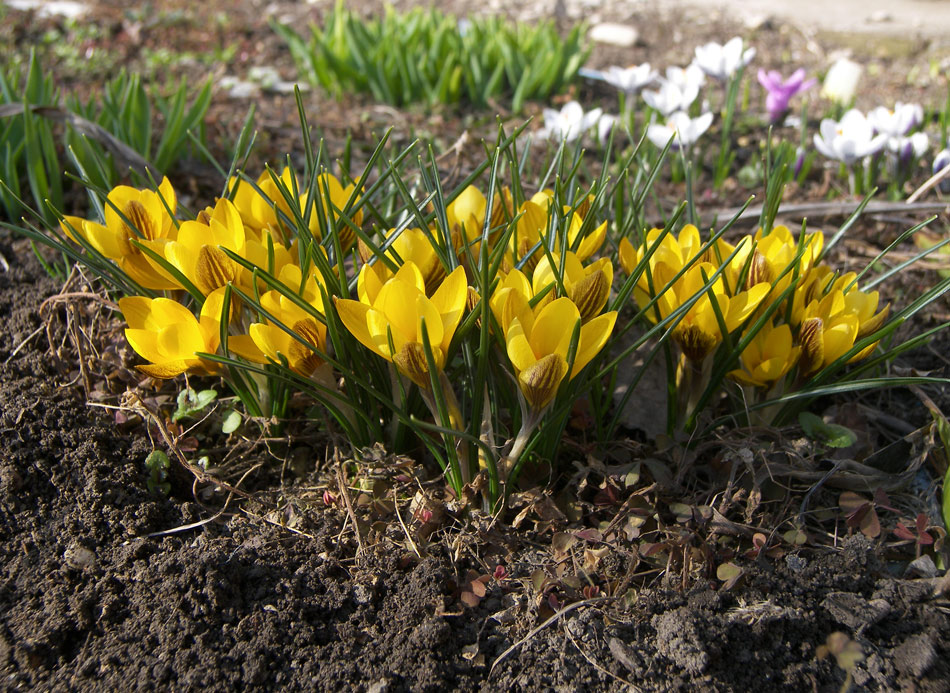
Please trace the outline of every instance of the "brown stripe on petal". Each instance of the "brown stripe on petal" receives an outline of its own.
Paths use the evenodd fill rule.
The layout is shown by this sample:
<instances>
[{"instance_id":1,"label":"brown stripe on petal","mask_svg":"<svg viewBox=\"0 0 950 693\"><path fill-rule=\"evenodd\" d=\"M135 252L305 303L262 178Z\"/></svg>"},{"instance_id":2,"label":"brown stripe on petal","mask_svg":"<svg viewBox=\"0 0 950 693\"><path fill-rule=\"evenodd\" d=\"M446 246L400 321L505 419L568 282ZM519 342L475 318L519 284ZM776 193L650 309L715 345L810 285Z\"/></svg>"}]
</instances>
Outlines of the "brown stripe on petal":
<instances>
[{"instance_id":1,"label":"brown stripe on petal","mask_svg":"<svg viewBox=\"0 0 950 693\"><path fill-rule=\"evenodd\" d=\"M767 260L757 249L753 254L746 279L745 286L746 290L760 283L766 282L770 284L772 280L771 273Z\"/></svg>"},{"instance_id":2,"label":"brown stripe on petal","mask_svg":"<svg viewBox=\"0 0 950 693\"><path fill-rule=\"evenodd\" d=\"M494 229L507 223L514 216L513 211L513 206L511 193L509 189L505 188L500 193L496 193L493 202L493 208L490 217L490 228Z\"/></svg>"},{"instance_id":3,"label":"brown stripe on petal","mask_svg":"<svg viewBox=\"0 0 950 693\"><path fill-rule=\"evenodd\" d=\"M473 287L469 286L467 290L466 303L466 314L474 311L480 300L480 295ZM482 323L481 314L479 310L479 317L476 318L476 325L478 329L481 329Z\"/></svg>"},{"instance_id":4,"label":"brown stripe on petal","mask_svg":"<svg viewBox=\"0 0 950 693\"><path fill-rule=\"evenodd\" d=\"M425 390L429 390L431 385L428 368L423 345L417 342L408 342L401 351L393 356L393 361L401 372L412 380L417 385Z\"/></svg>"},{"instance_id":5,"label":"brown stripe on petal","mask_svg":"<svg viewBox=\"0 0 950 693\"><path fill-rule=\"evenodd\" d=\"M597 270L587 276L582 280L571 287L569 291L569 297L579 310L582 322L586 322L597 315L605 305L609 294L609 286L606 276L602 270Z\"/></svg>"},{"instance_id":6,"label":"brown stripe on petal","mask_svg":"<svg viewBox=\"0 0 950 693\"><path fill-rule=\"evenodd\" d=\"M681 348L685 356L690 360L698 363L702 361L712 350L716 345L718 340L715 336L705 332L695 325L690 325L682 329L674 332L674 337Z\"/></svg>"},{"instance_id":7,"label":"brown stripe on petal","mask_svg":"<svg viewBox=\"0 0 950 693\"><path fill-rule=\"evenodd\" d=\"M356 240L356 235L352 228L348 226L344 221L339 221L337 228L337 234L340 240L341 247L344 252L348 251Z\"/></svg>"},{"instance_id":8,"label":"brown stripe on petal","mask_svg":"<svg viewBox=\"0 0 950 693\"><path fill-rule=\"evenodd\" d=\"M313 350L296 340L292 340L290 346L290 365L294 370L303 375L309 376L323 361ZM295 322L292 326L293 331L311 345L322 350L323 346L318 324L312 319L303 319Z\"/></svg>"},{"instance_id":9,"label":"brown stripe on petal","mask_svg":"<svg viewBox=\"0 0 950 693\"><path fill-rule=\"evenodd\" d=\"M238 275L237 267L219 247L204 245L199 251L196 266L196 286L205 295L236 280Z\"/></svg>"},{"instance_id":10,"label":"brown stripe on petal","mask_svg":"<svg viewBox=\"0 0 950 693\"><path fill-rule=\"evenodd\" d=\"M439 260L436 258L430 264L423 279L427 296L431 297L443 282L446 277L445 269Z\"/></svg>"},{"instance_id":11,"label":"brown stripe on petal","mask_svg":"<svg viewBox=\"0 0 950 693\"><path fill-rule=\"evenodd\" d=\"M540 247L536 252L529 257L525 263L522 269L526 276L531 277L540 260L541 250ZM535 244L524 238L520 238L518 244L518 258L519 262L527 256Z\"/></svg>"},{"instance_id":12,"label":"brown stripe on petal","mask_svg":"<svg viewBox=\"0 0 950 693\"><path fill-rule=\"evenodd\" d=\"M139 233L144 239L151 240L155 240L159 234L159 230L155 222L149 215L144 205L137 200L132 200L127 203L123 213L134 229L127 227L130 238L138 237Z\"/></svg>"},{"instance_id":13,"label":"brown stripe on petal","mask_svg":"<svg viewBox=\"0 0 950 693\"><path fill-rule=\"evenodd\" d=\"M196 217L196 221L207 226L211 225L212 218L210 214L206 208L198 213Z\"/></svg>"},{"instance_id":14,"label":"brown stripe on petal","mask_svg":"<svg viewBox=\"0 0 950 693\"><path fill-rule=\"evenodd\" d=\"M567 365L565 360L557 354L551 354L539 360L520 374L519 379L522 391L528 403L537 410L541 410L550 403L554 397L561 382L567 374Z\"/></svg>"},{"instance_id":15,"label":"brown stripe on petal","mask_svg":"<svg viewBox=\"0 0 950 693\"><path fill-rule=\"evenodd\" d=\"M815 317L804 321L799 332L799 340L801 344L801 354L799 362L800 373L804 377L811 375L821 368L824 362L823 343L823 319Z\"/></svg>"},{"instance_id":16,"label":"brown stripe on petal","mask_svg":"<svg viewBox=\"0 0 950 693\"><path fill-rule=\"evenodd\" d=\"M357 251L359 256L361 260L364 264L368 263L370 259L375 255L372 250L361 238L357 243Z\"/></svg>"},{"instance_id":17,"label":"brown stripe on petal","mask_svg":"<svg viewBox=\"0 0 950 693\"><path fill-rule=\"evenodd\" d=\"M577 207L575 212L581 220L585 219L591 207L591 196L587 195L583 200Z\"/></svg>"}]
</instances>

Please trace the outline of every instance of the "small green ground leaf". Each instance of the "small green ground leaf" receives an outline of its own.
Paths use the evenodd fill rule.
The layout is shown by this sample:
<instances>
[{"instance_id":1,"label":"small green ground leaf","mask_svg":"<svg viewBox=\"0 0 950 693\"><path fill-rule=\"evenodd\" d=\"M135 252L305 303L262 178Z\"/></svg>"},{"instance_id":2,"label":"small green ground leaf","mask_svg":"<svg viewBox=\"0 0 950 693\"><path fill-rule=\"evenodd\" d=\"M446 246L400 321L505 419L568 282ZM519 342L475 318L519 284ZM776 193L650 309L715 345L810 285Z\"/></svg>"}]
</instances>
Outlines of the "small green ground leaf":
<instances>
[{"instance_id":1,"label":"small green ground leaf","mask_svg":"<svg viewBox=\"0 0 950 693\"><path fill-rule=\"evenodd\" d=\"M183 418L195 415L201 411L215 400L217 396L217 391L210 389L196 392L191 388L187 388L179 393L177 400L177 408L172 416L172 420L176 422Z\"/></svg>"},{"instance_id":2,"label":"small green ground leaf","mask_svg":"<svg viewBox=\"0 0 950 693\"><path fill-rule=\"evenodd\" d=\"M222 432L226 434L233 433L240 425L242 421L242 418L240 414L237 410L231 409L225 415L222 424Z\"/></svg>"},{"instance_id":3,"label":"small green ground leaf","mask_svg":"<svg viewBox=\"0 0 950 693\"><path fill-rule=\"evenodd\" d=\"M743 575L744 570L738 566L732 563L722 563L717 568L717 578L724 583L721 589L726 590L731 589Z\"/></svg>"},{"instance_id":4,"label":"small green ground leaf","mask_svg":"<svg viewBox=\"0 0 950 693\"><path fill-rule=\"evenodd\" d=\"M826 423L818 416L808 412L800 412L799 417L799 422L806 435L810 438L833 448L848 448L857 441L857 435L851 430L841 425Z\"/></svg>"},{"instance_id":5,"label":"small green ground leaf","mask_svg":"<svg viewBox=\"0 0 950 693\"><path fill-rule=\"evenodd\" d=\"M165 452L158 450L154 450L145 458L145 465L149 472L149 476L146 483L150 493L167 495L170 491L171 487L167 479L167 471L170 466L170 460Z\"/></svg>"}]
</instances>

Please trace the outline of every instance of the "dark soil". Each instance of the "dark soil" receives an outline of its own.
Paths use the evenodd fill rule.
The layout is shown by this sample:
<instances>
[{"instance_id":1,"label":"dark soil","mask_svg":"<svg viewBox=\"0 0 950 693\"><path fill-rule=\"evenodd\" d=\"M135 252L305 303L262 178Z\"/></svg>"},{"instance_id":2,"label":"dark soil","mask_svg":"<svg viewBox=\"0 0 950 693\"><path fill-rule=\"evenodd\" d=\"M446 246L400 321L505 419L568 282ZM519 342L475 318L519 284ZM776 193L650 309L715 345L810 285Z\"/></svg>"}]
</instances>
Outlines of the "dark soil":
<instances>
[{"instance_id":1,"label":"dark soil","mask_svg":"<svg viewBox=\"0 0 950 693\"><path fill-rule=\"evenodd\" d=\"M545 495L517 528L504 530L481 517L438 524L432 535L401 500L401 516L373 493L357 498L357 532L324 460L325 440L265 452L250 444L226 479L252 494L252 499L232 497L172 462L170 494L150 492L145 457L161 443L154 429L112 410L127 387L160 400L170 392L143 386L127 367L119 324L80 280L70 286L80 299L40 305L64 287L48 277L25 245L2 237L0 251L11 267L0 273L0 598L0 688L7 690L276 690L628 690L840 690L847 680L862 690L947 691L950 687L950 583L929 573L926 563L907 573L915 549L891 534L898 520L932 508L933 487L891 493L902 514L880 509L882 534L870 541L837 510L839 488L810 491L836 461L790 437L713 441L704 454L677 469L675 482L652 470L630 488L616 487L610 466L569 488L583 499L578 518L545 511ZM149 70L146 50L176 41L180 53L233 42L238 48L222 72L242 76L250 65L276 65L289 79L293 65L264 22L264 3L166 3L156 19L124 8L126 3L100 2L93 15L103 29L83 48L109 49L108 60L86 74L62 59L56 70L62 85L86 95L117 65ZM361 142L393 123L397 143L430 134L442 152L469 126L492 130L494 119L484 114L392 110L358 97L333 105L310 93L311 116L335 157L348 130ZM736 28L718 19L708 25L628 11L621 5L605 18L639 23L643 40L630 52L598 49L592 64L683 63L699 41L732 36ZM929 415L915 395L864 394L848 422L874 450L928 422ZM258 101L261 159L300 149L293 98L269 94ZM788 26L757 29L758 67L785 67L791 58L812 66L827 57L828 45L807 42ZM882 68L861 98L894 100L921 53L876 56ZM848 240L848 254L867 261L894 236L893 222L861 222ZM209 136L234 136L248 105L218 93L208 118ZM11 11L0 40L21 50L62 20L29 20ZM175 173L184 196L200 199L214 188L203 168L186 161ZM946 337L901 367L938 371L947 367ZM604 529L623 520L649 495L650 534ZM676 517L675 502L721 508L724 516L713 525ZM809 516L804 547L777 538L794 516ZM756 466L729 483L729 464L753 448ZM927 480L936 477L926 440L923 449L897 451L900 469L916 454L927 463ZM748 191L734 189L704 200L711 208L743 202ZM625 440L613 456L625 463L648 456L637 444ZM299 3L274 3L279 11L315 18L321 10ZM911 296L933 276L904 272L902 289ZM798 460L802 476L772 477L776 461ZM162 76L198 78L206 72L182 62ZM944 85L934 82L913 97L940 104ZM945 302L913 327L920 330L947 319ZM743 571L734 584L715 570L726 562ZM757 532L767 539L769 550L752 550ZM946 412L950 393L930 393ZM903 424L894 435L877 422ZM392 471L383 486L392 499Z\"/></svg>"},{"instance_id":2,"label":"dark soil","mask_svg":"<svg viewBox=\"0 0 950 693\"><path fill-rule=\"evenodd\" d=\"M775 560L736 561L747 573L731 590L716 589L717 581L697 580L684 589L647 584L621 602L591 599L534 633L545 614L527 588L534 565L531 551L522 549L505 556L506 578L489 582L486 597L473 609L459 603L459 573L476 562L434 551L421 560L386 545L358 554L342 511L309 509L294 531L239 510L194 528L151 537L210 516L192 500L154 496L147 491L143 460L150 448L147 438L122 435L104 410L87 406L77 388L62 386L64 374L49 354L42 330L11 358L12 351L42 326L38 304L58 286L22 251L20 261L0 276L0 311L6 328L0 336L0 481L0 563L0 670L4 688L25 690L234 689L347 690L614 690L628 681L645 690L838 690L846 675L831 658L815 656L830 634L840 630L856 642L865 658L853 670L854 683L868 690L944 691L950 678L950 626L946 599L934 601L935 581L894 578L875 547L860 535L843 541L837 550L800 550ZM492 669L492 662L523 637L528 639ZM621 573L630 567L629 552L617 565Z\"/></svg>"}]
</instances>

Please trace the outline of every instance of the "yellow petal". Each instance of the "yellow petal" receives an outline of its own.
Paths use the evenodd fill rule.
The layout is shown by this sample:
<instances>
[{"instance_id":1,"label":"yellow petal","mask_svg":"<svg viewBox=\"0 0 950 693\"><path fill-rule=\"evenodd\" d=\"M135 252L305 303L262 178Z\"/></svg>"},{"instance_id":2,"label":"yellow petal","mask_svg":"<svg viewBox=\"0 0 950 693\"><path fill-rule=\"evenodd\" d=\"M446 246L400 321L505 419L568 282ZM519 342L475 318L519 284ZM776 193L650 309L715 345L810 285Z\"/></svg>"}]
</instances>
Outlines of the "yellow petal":
<instances>
[{"instance_id":1,"label":"yellow petal","mask_svg":"<svg viewBox=\"0 0 950 693\"><path fill-rule=\"evenodd\" d=\"M334 304L340 318L347 330L362 344L381 356L388 359L389 350L387 344L385 351L381 350L374 337L370 334L367 324L367 315L370 310L369 306L361 302L348 299L342 299L334 297Z\"/></svg>"},{"instance_id":2,"label":"yellow petal","mask_svg":"<svg viewBox=\"0 0 950 693\"><path fill-rule=\"evenodd\" d=\"M506 340L507 352L510 360L518 373L532 366L538 359L527 338L520 320L516 318L511 323L507 331Z\"/></svg>"},{"instance_id":3,"label":"yellow petal","mask_svg":"<svg viewBox=\"0 0 950 693\"><path fill-rule=\"evenodd\" d=\"M131 254L135 250L129 242L126 234L118 233L111 228L91 221L86 221L83 225L83 234L93 247L106 257L113 259L123 258Z\"/></svg>"},{"instance_id":4,"label":"yellow petal","mask_svg":"<svg viewBox=\"0 0 950 693\"><path fill-rule=\"evenodd\" d=\"M570 378L574 378L603 348L610 337L616 321L617 311L612 311L594 318L582 326L578 347Z\"/></svg>"},{"instance_id":5,"label":"yellow petal","mask_svg":"<svg viewBox=\"0 0 950 693\"><path fill-rule=\"evenodd\" d=\"M167 206L173 215L177 210L177 195L172 185L166 176L162 180L158 188L158 192L164 202L164 206Z\"/></svg>"},{"instance_id":6,"label":"yellow petal","mask_svg":"<svg viewBox=\"0 0 950 693\"><path fill-rule=\"evenodd\" d=\"M801 344L801 355L799 363L802 376L808 376L818 371L825 364L824 343L823 335L824 327L822 318L814 317L802 322L799 333L799 340Z\"/></svg>"},{"instance_id":7,"label":"yellow petal","mask_svg":"<svg viewBox=\"0 0 950 693\"><path fill-rule=\"evenodd\" d=\"M254 363L265 364L269 362L267 357L250 335L236 335L228 337L228 351ZM257 323L253 323L250 328L253 329Z\"/></svg>"},{"instance_id":8,"label":"yellow petal","mask_svg":"<svg viewBox=\"0 0 950 693\"><path fill-rule=\"evenodd\" d=\"M539 357L550 354L559 354L563 359L567 356L574 327L580 320L580 314L576 306L569 299L565 297L553 301L545 306L536 317L529 339L533 350Z\"/></svg>"},{"instance_id":9,"label":"yellow petal","mask_svg":"<svg viewBox=\"0 0 950 693\"><path fill-rule=\"evenodd\" d=\"M157 347L167 360L180 359L178 358L189 359L195 357L196 352L205 351L207 345L196 320L192 317L190 322L179 323L171 325L159 331L157 335Z\"/></svg>"},{"instance_id":10,"label":"yellow petal","mask_svg":"<svg viewBox=\"0 0 950 693\"><path fill-rule=\"evenodd\" d=\"M397 272L397 277L384 284L372 308L380 312L391 326L394 333L398 333L403 341L420 341L420 336L417 330L420 317L417 307L417 299L424 296L422 289L417 286L400 280ZM438 314L433 308L437 321L441 324L441 319ZM441 334L438 342L441 343Z\"/></svg>"},{"instance_id":11,"label":"yellow petal","mask_svg":"<svg viewBox=\"0 0 950 693\"><path fill-rule=\"evenodd\" d=\"M619 246L619 258L621 266L626 274L629 275L633 273L638 263L637 252L630 241L625 237L621 239Z\"/></svg>"},{"instance_id":12,"label":"yellow petal","mask_svg":"<svg viewBox=\"0 0 950 693\"><path fill-rule=\"evenodd\" d=\"M157 364L149 364L137 365L136 369L152 377L160 379L167 379L175 377L190 369L192 364L183 360L178 360Z\"/></svg>"},{"instance_id":13,"label":"yellow petal","mask_svg":"<svg viewBox=\"0 0 950 693\"><path fill-rule=\"evenodd\" d=\"M441 316L443 331L442 350L447 350L452 337L465 312L468 290L467 279L463 267L457 267L442 283L432 296L431 302Z\"/></svg>"},{"instance_id":14,"label":"yellow petal","mask_svg":"<svg viewBox=\"0 0 950 693\"><path fill-rule=\"evenodd\" d=\"M578 308L582 321L586 321L595 316L603 309L609 296L610 288L610 283L604 271L598 269L571 287L568 295Z\"/></svg>"},{"instance_id":15,"label":"yellow petal","mask_svg":"<svg viewBox=\"0 0 950 693\"><path fill-rule=\"evenodd\" d=\"M576 252L577 256L580 260L586 260L603 245L606 236L607 222L605 221L581 241Z\"/></svg>"},{"instance_id":16,"label":"yellow petal","mask_svg":"<svg viewBox=\"0 0 950 693\"><path fill-rule=\"evenodd\" d=\"M414 341L416 337L415 332L409 337L401 331L393 328L391 323L384 314L377 310L370 308L367 312L366 317L367 329L375 345L374 350L389 360L392 360L392 354L399 353L408 341ZM390 339L393 343L390 349Z\"/></svg>"},{"instance_id":17,"label":"yellow petal","mask_svg":"<svg viewBox=\"0 0 950 693\"><path fill-rule=\"evenodd\" d=\"M128 342L132 349L144 359L151 362L164 361L165 357L160 351L157 344L157 331L138 328L129 328L125 330L125 335Z\"/></svg>"},{"instance_id":18,"label":"yellow petal","mask_svg":"<svg viewBox=\"0 0 950 693\"><path fill-rule=\"evenodd\" d=\"M392 275L382 262L377 262L373 264L364 264L359 273L357 283L357 292L359 300L366 305L373 305L384 282L380 276L380 272L384 272L388 275Z\"/></svg>"},{"instance_id":19,"label":"yellow petal","mask_svg":"<svg viewBox=\"0 0 950 693\"><path fill-rule=\"evenodd\" d=\"M194 280L197 287L203 294L207 295L217 289L225 286L236 281L239 275L239 266L227 256L221 248L205 244L198 252L195 267L195 276Z\"/></svg>"}]
</instances>

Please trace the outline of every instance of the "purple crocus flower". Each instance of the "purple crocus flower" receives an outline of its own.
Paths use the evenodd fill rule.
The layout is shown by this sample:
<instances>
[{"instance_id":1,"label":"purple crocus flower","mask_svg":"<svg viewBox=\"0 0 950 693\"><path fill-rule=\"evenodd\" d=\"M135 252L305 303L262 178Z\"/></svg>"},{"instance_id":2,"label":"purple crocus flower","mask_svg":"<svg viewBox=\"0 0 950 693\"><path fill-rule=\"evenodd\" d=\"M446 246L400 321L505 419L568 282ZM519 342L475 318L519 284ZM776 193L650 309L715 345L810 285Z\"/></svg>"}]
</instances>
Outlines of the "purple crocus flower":
<instances>
[{"instance_id":1,"label":"purple crocus flower","mask_svg":"<svg viewBox=\"0 0 950 693\"><path fill-rule=\"evenodd\" d=\"M767 72L761 68L758 72L758 81L767 91L766 106L771 122L776 124L789 109L789 102L792 97L812 87L817 83L816 79L805 80L806 73L804 69L798 69L787 79L783 78L780 72L773 70Z\"/></svg>"}]
</instances>

